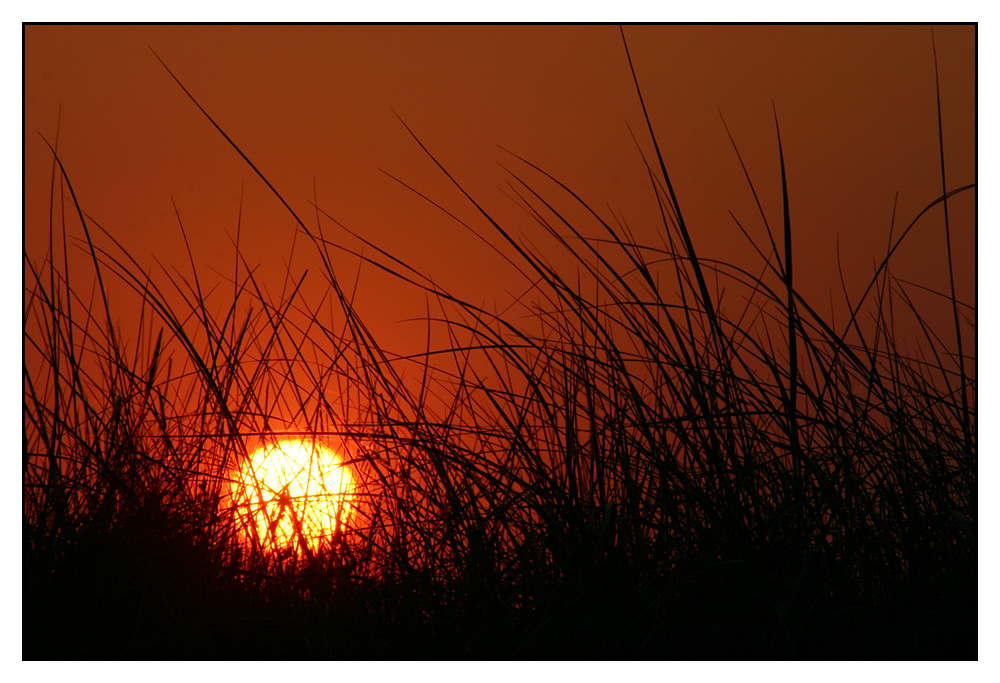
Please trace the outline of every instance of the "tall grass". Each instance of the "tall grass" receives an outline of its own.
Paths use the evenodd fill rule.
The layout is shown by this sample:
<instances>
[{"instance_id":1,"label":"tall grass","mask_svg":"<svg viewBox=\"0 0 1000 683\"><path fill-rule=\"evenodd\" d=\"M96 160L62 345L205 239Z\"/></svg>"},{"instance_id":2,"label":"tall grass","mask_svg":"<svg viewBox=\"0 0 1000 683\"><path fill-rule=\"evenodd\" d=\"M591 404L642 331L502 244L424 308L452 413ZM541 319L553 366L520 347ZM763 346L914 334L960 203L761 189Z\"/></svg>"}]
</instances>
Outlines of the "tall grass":
<instances>
[{"instance_id":1,"label":"tall grass","mask_svg":"<svg viewBox=\"0 0 1000 683\"><path fill-rule=\"evenodd\" d=\"M956 327L936 331L892 269L892 255L917 225L926 230L950 199L972 187L944 188L896 237L846 322L827 318L795 288L794 235L780 135L775 133L784 215L757 248L761 262L741 265L699 257L647 115L649 192L660 210L659 245L637 243L627 225L607 221L583 198L526 159L511 155L511 189L562 255L533 250L502 225L439 164L534 287L506 312L492 312L441 288L374 243L356 257L427 295L425 352L395 356L371 334L332 264L335 252L349 249L329 237L334 220L318 207L311 225L283 201L322 262L323 296L315 300L316 281L289 271L290 286L275 297L236 248L230 287L204 291L192 258L190 276L147 270L86 212L54 145L52 237L44 258L24 254L24 652L26 657L678 657L969 657L975 655L977 486L975 358L963 356L961 337L975 334L975 310L944 292ZM257 442L285 434L305 434L334 445L356 473L359 509L351 528L308 557L241 539L241 520L227 495L234 473ZM120 329L114 307L127 291L141 303L138 330ZM69 273L72 228L81 227L92 274ZM924 338L899 340L897 319L915 320ZM555 258L572 259L577 274L552 266ZM93 275L91 293L75 284Z\"/></svg>"}]
</instances>

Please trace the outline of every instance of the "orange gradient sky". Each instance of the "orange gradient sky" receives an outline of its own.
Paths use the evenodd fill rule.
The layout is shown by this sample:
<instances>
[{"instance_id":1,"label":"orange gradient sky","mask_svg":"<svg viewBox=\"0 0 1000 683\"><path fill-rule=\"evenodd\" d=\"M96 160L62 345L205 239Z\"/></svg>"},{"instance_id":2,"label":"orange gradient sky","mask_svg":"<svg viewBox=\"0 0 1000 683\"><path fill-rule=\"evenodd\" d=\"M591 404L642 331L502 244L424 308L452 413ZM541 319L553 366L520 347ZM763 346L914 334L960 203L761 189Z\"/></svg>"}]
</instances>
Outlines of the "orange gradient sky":
<instances>
[{"instance_id":1,"label":"orange gradient sky","mask_svg":"<svg viewBox=\"0 0 1000 683\"><path fill-rule=\"evenodd\" d=\"M51 155L40 135L55 142L84 210L119 240L141 264L190 272L174 204L188 234L199 276L215 282L232 275L232 241L242 206L241 247L248 262L280 290L295 233L294 220L178 87L151 52L151 47L311 226L313 193L323 211L457 294L502 306L528 284L474 235L386 174L399 178L486 234L488 225L448 182L399 121L403 120L438 159L512 234L544 246L539 229L511 197L505 168L526 172L506 149L542 167L591 203L608 221L622 216L639 241L657 245L657 209L631 129L647 157L653 152L617 25L582 26L27 26L24 35L24 118L25 250L40 260L47 245ZM813 301L840 300L837 247L851 297L859 296L886 246L896 192L896 234L941 193L933 55L930 26L641 26L624 27L635 68L665 161L700 256L757 264L729 212L761 239L762 223L719 113L726 119L773 225L780 225L781 203L773 104L781 126L795 239L797 283ZM948 188L976 183L976 31L971 25L934 28L939 66ZM422 326L400 322L423 313L423 296L414 298L371 266L361 268L356 304L389 346L405 346L411 333L422 341ZM897 255L895 275L944 291L947 286L943 221L938 214L919 224ZM958 298L975 305L975 192L968 192L950 204ZM300 236L290 268L297 273L317 265ZM342 253L335 263L342 282L354 283L358 259ZM328 220L323 234L354 249L361 245Z\"/></svg>"}]
</instances>

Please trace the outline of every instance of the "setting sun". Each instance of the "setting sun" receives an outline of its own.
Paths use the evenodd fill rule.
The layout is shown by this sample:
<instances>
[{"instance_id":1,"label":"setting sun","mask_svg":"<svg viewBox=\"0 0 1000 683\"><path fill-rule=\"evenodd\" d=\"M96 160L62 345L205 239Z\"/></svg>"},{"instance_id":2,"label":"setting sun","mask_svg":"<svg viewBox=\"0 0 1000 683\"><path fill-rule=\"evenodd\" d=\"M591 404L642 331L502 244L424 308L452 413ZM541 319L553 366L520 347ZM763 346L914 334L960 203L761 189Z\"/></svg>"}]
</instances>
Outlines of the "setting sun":
<instances>
[{"instance_id":1,"label":"setting sun","mask_svg":"<svg viewBox=\"0 0 1000 683\"><path fill-rule=\"evenodd\" d=\"M355 482L350 470L332 450L311 440L285 440L261 445L245 462L232 483L232 495L244 524L244 535L255 534L256 538L265 548L290 549L316 553L324 541L345 528L354 511Z\"/></svg>"}]
</instances>

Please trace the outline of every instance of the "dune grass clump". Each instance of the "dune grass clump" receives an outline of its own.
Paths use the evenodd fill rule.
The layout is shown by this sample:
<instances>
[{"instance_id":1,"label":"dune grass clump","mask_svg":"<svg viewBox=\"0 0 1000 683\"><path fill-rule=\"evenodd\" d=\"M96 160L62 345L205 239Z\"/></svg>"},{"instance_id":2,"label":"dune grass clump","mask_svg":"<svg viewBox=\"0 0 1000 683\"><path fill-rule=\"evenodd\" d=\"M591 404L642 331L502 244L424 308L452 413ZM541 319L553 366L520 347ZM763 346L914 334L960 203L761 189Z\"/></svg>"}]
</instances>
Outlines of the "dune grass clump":
<instances>
[{"instance_id":1,"label":"dune grass clump","mask_svg":"<svg viewBox=\"0 0 1000 683\"><path fill-rule=\"evenodd\" d=\"M376 244L358 257L428 294L427 330L447 342L406 357L393 354L370 333L335 271L326 214L309 226L285 203L324 265L320 301L309 295L317 283L289 270L289 286L274 296L236 250L230 287L204 291L200 278L144 269L86 212L55 149L51 249L41 259L25 254L23 521L24 658L189 657L225 658L624 657L683 658L973 658L976 654L977 463L975 358L963 356L961 339L975 336L975 310L945 292L956 327L935 331L891 269L892 254L913 228L972 186L945 189L894 240L846 322L827 319L796 289L793 226L778 136L784 215L758 249L760 264L741 265L700 258L648 120L654 151L646 160L652 196L661 210L658 245L638 243L626 225L608 222L569 188L519 156L510 186L538 224L574 264L571 277L551 257L528 247L466 193L497 241L534 286L516 306L497 314L442 289ZM254 536L227 494L255 444L301 434L334 446L354 474L352 523L309 552ZM65 265L77 224L96 286L82 292ZM140 304L137 330L121 329L114 309L125 291ZM899 340L897 318L914 320L924 339Z\"/></svg>"}]
</instances>

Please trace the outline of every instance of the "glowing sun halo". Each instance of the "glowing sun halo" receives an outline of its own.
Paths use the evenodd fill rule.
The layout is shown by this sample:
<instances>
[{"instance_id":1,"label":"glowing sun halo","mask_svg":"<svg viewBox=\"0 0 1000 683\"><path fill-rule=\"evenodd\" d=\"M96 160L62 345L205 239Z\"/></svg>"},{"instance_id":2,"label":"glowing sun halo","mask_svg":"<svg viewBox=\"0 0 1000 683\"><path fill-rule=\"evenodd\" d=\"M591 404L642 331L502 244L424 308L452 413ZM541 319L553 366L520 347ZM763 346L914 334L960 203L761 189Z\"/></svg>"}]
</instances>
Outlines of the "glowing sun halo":
<instances>
[{"instance_id":1,"label":"glowing sun halo","mask_svg":"<svg viewBox=\"0 0 1000 683\"><path fill-rule=\"evenodd\" d=\"M231 486L234 501L238 508L247 534L254 534L265 549L290 549L302 552L304 546L314 553L336 532L344 529L355 510L355 482L350 470L333 451L310 439L300 440L287 440L265 444L252 453L235 476Z\"/></svg>"}]
</instances>

